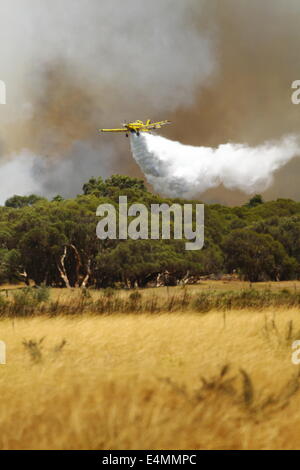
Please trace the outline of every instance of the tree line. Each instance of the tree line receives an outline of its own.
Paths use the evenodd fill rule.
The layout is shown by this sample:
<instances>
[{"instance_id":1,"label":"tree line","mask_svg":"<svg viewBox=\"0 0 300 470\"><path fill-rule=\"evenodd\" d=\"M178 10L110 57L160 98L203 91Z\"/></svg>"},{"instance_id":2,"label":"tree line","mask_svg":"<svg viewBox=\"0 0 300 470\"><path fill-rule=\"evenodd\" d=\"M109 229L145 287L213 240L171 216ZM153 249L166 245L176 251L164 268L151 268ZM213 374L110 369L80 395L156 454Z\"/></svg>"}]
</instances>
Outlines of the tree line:
<instances>
[{"instance_id":1,"label":"tree line","mask_svg":"<svg viewBox=\"0 0 300 470\"><path fill-rule=\"evenodd\" d=\"M96 236L96 226L99 219L95 216L98 205L105 203L113 204L117 208L119 196L127 195L129 204L143 203L150 209L151 204L200 203L196 201L163 198L149 192L141 179L120 175L114 175L107 179L92 178L83 185L82 193L71 199L65 199L58 195L51 200L35 195L10 197L0 209L0 283L11 283L23 281L27 284L33 281L37 285L45 285L63 287L123 287L146 286L164 276L164 283L172 284L209 275L219 276L225 273L235 273L243 279L250 281L299 279L300 275L300 203L289 199L264 202L258 194L243 206L229 207L218 204L205 204L205 238L204 249L197 251L185 251L185 240L99 240Z\"/></svg>"}]
</instances>

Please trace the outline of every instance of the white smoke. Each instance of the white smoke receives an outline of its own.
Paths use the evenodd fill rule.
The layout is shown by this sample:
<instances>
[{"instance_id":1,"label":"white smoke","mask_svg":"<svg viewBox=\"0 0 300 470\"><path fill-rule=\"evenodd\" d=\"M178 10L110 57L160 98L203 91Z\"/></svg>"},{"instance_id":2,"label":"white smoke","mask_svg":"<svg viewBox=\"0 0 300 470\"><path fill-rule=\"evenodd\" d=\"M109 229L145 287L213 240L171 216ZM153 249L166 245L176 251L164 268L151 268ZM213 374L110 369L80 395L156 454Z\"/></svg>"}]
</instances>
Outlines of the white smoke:
<instances>
[{"instance_id":1,"label":"white smoke","mask_svg":"<svg viewBox=\"0 0 300 470\"><path fill-rule=\"evenodd\" d=\"M287 136L278 141L271 141L255 147L251 147L244 144L229 143L221 145L217 148L188 146L160 136L142 133L139 137L134 134L131 135L131 148L134 157L149 182L158 193L172 197L183 197L190 198L200 194L209 188L216 187L222 184L229 189L238 189L248 194L265 190L272 184L275 171L281 168L294 157L300 154L300 141L298 137L293 135Z\"/></svg>"},{"instance_id":2,"label":"white smoke","mask_svg":"<svg viewBox=\"0 0 300 470\"><path fill-rule=\"evenodd\" d=\"M108 144L102 144L107 158L107 163L103 162L99 170L99 156L98 149L93 147L86 142L76 141L63 160L55 159L51 159L46 156L41 155L37 155L25 148L18 153L12 154L9 159L5 160L0 167L0 206L10 197L15 194L25 196L33 193L50 198L58 194L65 196L69 194L74 195L81 190L83 182L87 181L92 175L107 178L110 174L109 161L114 150L112 146ZM85 160L82 156L87 154L89 155L89 166L87 166Z\"/></svg>"},{"instance_id":3,"label":"white smoke","mask_svg":"<svg viewBox=\"0 0 300 470\"><path fill-rule=\"evenodd\" d=\"M38 157L27 151L23 151L19 156L12 155L10 160L7 161L1 165L1 176L0 199L0 204L3 204L8 197L8 195L11 196L17 192L20 195L26 195L40 191L40 183L34 176L32 171Z\"/></svg>"}]
</instances>

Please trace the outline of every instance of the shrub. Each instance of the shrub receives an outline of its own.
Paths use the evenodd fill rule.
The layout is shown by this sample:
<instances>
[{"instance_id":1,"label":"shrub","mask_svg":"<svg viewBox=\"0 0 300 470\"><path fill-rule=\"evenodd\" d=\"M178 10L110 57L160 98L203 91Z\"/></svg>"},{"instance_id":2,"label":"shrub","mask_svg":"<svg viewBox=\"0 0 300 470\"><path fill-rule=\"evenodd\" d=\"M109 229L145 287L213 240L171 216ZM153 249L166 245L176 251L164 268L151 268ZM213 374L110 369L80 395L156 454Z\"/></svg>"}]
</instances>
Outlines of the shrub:
<instances>
[{"instance_id":1,"label":"shrub","mask_svg":"<svg viewBox=\"0 0 300 470\"><path fill-rule=\"evenodd\" d=\"M45 286L41 286L36 289L32 290L32 297L38 302L36 303L46 302L49 300L50 296L50 288Z\"/></svg>"},{"instance_id":2,"label":"shrub","mask_svg":"<svg viewBox=\"0 0 300 470\"><path fill-rule=\"evenodd\" d=\"M129 296L130 301L135 302L141 301L142 297L142 294L140 292L136 291L132 292Z\"/></svg>"}]
</instances>

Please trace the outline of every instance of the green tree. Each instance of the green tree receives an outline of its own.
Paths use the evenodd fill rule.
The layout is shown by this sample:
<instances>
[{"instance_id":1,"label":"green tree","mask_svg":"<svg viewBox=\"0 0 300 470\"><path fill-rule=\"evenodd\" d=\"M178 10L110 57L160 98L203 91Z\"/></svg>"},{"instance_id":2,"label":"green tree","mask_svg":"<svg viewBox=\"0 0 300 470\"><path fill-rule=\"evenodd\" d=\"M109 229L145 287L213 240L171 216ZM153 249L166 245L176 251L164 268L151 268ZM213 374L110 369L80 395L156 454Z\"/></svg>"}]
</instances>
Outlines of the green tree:
<instances>
[{"instance_id":1,"label":"green tree","mask_svg":"<svg viewBox=\"0 0 300 470\"><path fill-rule=\"evenodd\" d=\"M23 196L15 195L5 201L5 205L6 207L17 208L21 208L26 206L30 206L37 203L38 202L43 201L46 199L45 198L38 196L34 194L32 194L28 196Z\"/></svg>"},{"instance_id":2,"label":"green tree","mask_svg":"<svg viewBox=\"0 0 300 470\"><path fill-rule=\"evenodd\" d=\"M94 194L99 197L103 197L110 196L114 194L116 190L125 192L128 190L143 191L147 191L143 180L136 178L123 175L113 175L104 181L101 177L96 178L92 177L88 182L83 185L83 195Z\"/></svg>"},{"instance_id":3,"label":"green tree","mask_svg":"<svg viewBox=\"0 0 300 470\"><path fill-rule=\"evenodd\" d=\"M246 205L247 207L251 208L264 203L262 196L260 194L256 194L250 199Z\"/></svg>"},{"instance_id":4,"label":"green tree","mask_svg":"<svg viewBox=\"0 0 300 470\"><path fill-rule=\"evenodd\" d=\"M95 194L99 196L103 195L105 188L105 184L101 176L97 178L93 177L91 178L90 178L88 182L84 183L82 190L84 195L93 194Z\"/></svg>"},{"instance_id":5,"label":"green tree","mask_svg":"<svg viewBox=\"0 0 300 470\"><path fill-rule=\"evenodd\" d=\"M59 194L57 195L56 196L52 198L52 202L61 202L65 199L60 195Z\"/></svg>"},{"instance_id":6,"label":"green tree","mask_svg":"<svg viewBox=\"0 0 300 470\"><path fill-rule=\"evenodd\" d=\"M290 277L293 273L296 267L295 260L287 255L282 244L274 240L270 234L259 234L253 231L246 229L233 231L225 240L223 244L225 259L225 264L229 272L235 270L239 272L248 280L252 282L269 279L274 280L278 280Z\"/></svg>"}]
</instances>

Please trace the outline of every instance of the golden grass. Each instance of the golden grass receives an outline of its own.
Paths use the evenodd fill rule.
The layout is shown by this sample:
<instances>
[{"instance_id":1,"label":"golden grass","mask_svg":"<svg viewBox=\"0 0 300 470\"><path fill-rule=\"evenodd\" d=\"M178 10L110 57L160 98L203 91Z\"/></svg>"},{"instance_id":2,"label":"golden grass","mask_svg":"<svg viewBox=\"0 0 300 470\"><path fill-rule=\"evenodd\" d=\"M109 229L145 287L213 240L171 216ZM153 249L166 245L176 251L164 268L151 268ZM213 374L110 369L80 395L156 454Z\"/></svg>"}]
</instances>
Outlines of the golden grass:
<instances>
[{"instance_id":1,"label":"golden grass","mask_svg":"<svg viewBox=\"0 0 300 470\"><path fill-rule=\"evenodd\" d=\"M7 365L0 365L0 449L300 449L300 401L299 368L291 363L291 341L300 337L300 321L299 310L284 310L257 312L250 311L210 312L204 315L191 312L149 315L114 314L109 316L79 316L48 318L43 317L6 319L0 320L0 339L7 343ZM291 319L293 323L293 332L288 334ZM229 371L221 369L226 364L230 364ZM74 295L64 290L62 295Z\"/></svg>"}]
</instances>

